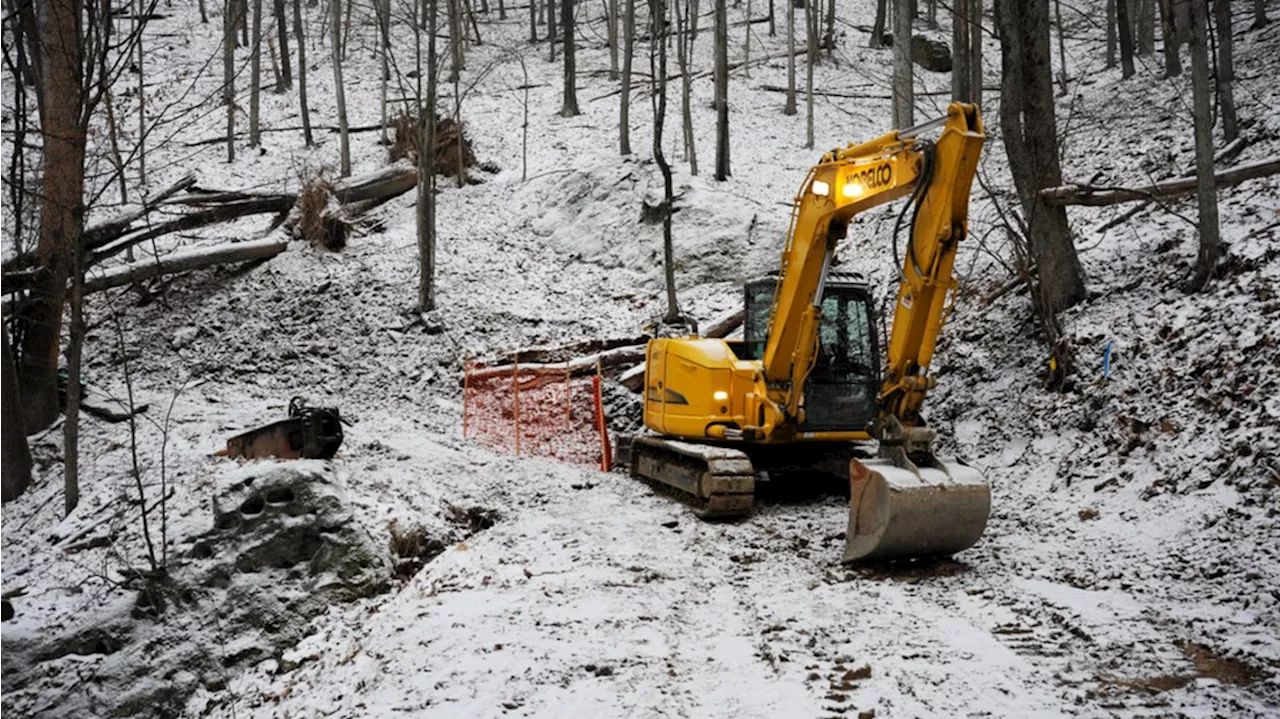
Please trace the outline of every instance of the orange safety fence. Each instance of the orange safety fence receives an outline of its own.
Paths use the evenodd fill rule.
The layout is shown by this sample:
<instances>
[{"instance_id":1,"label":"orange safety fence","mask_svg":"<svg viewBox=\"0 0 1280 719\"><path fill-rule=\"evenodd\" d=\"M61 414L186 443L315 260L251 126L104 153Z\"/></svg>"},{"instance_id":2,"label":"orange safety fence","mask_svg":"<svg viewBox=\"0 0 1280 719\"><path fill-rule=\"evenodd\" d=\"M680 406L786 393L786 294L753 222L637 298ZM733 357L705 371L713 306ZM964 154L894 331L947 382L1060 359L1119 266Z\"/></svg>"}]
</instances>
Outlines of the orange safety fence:
<instances>
[{"instance_id":1,"label":"orange safety fence","mask_svg":"<svg viewBox=\"0 0 1280 719\"><path fill-rule=\"evenodd\" d=\"M596 374L574 376L567 365L559 366L537 365L522 369L518 364L490 367L468 360L464 370L463 436L519 456L547 457L571 464L596 467L608 472L611 465L611 448L603 406L600 369L597 365Z\"/></svg>"}]
</instances>

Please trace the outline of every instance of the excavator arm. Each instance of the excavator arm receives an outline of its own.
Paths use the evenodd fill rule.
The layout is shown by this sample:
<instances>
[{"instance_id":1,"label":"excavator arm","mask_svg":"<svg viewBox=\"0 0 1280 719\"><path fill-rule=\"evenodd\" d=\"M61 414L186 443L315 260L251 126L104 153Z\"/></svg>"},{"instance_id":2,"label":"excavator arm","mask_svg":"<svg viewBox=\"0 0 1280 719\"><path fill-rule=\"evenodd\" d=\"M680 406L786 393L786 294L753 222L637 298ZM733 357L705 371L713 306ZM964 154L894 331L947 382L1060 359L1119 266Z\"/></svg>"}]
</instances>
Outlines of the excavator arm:
<instances>
[{"instance_id":1,"label":"excavator arm","mask_svg":"<svg viewBox=\"0 0 1280 719\"><path fill-rule=\"evenodd\" d=\"M965 233L970 188L985 135L977 107L953 102L944 118L827 153L808 175L797 198L770 317L770 329L763 357L763 373L784 418L775 428L777 432L799 421L806 378L816 360L824 281L837 245L854 215L911 194L913 214L908 242L901 258L900 280L879 412L907 427L917 424L920 406L933 381L927 374L944 314L947 293L954 285L952 274L956 246ZM938 124L944 127L936 143L917 137Z\"/></svg>"}]
</instances>

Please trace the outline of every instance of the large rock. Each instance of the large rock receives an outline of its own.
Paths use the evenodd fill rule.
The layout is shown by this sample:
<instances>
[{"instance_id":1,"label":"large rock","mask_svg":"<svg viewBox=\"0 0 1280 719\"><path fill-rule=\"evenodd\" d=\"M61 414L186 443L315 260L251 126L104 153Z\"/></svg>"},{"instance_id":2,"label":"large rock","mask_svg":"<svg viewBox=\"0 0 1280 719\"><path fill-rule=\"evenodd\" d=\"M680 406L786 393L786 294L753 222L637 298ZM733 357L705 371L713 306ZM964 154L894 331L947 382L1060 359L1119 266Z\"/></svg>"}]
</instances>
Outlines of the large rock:
<instances>
[{"instance_id":1,"label":"large rock","mask_svg":"<svg viewBox=\"0 0 1280 719\"><path fill-rule=\"evenodd\" d=\"M951 71L953 62L949 45L946 41L932 39L924 35L917 34L912 37L912 58L914 63L929 71L942 73ZM887 47L892 47L895 39L891 33L885 33L882 37L882 46Z\"/></svg>"}]
</instances>

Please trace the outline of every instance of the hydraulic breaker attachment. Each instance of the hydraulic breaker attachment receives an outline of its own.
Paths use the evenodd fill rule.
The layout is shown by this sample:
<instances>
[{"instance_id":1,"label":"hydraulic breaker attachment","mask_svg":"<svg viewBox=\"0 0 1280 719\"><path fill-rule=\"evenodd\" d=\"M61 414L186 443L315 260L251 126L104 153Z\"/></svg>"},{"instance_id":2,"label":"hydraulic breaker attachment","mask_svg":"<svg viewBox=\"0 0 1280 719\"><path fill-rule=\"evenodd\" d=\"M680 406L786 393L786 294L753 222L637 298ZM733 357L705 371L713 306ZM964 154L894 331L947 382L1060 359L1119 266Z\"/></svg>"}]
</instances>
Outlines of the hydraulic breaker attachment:
<instances>
[{"instance_id":1,"label":"hydraulic breaker attachment","mask_svg":"<svg viewBox=\"0 0 1280 719\"><path fill-rule=\"evenodd\" d=\"M930 466L919 466L910 461L899 447L886 458L851 461L849 470L851 486L849 517L843 562L850 562L908 556L945 555L961 551L974 545L984 532L990 510L990 487L981 473L953 458L931 457Z\"/></svg>"},{"instance_id":2,"label":"hydraulic breaker attachment","mask_svg":"<svg viewBox=\"0 0 1280 719\"><path fill-rule=\"evenodd\" d=\"M343 440L342 420L337 408L311 407L306 405L301 397L295 397L290 401L288 418L259 427L228 439L225 449L218 451L219 455L240 458L273 458L292 459L306 458L329 459L335 455Z\"/></svg>"}]
</instances>

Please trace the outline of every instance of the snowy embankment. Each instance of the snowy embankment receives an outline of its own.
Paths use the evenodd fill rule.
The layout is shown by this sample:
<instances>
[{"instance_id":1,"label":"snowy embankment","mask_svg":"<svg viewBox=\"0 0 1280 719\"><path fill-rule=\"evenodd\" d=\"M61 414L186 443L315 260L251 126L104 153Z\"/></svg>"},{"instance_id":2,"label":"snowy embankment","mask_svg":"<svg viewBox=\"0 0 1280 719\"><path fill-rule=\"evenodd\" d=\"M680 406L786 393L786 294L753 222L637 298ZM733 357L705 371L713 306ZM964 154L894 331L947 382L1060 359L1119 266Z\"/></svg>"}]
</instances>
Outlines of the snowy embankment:
<instances>
[{"instance_id":1,"label":"snowy embankment","mask_svg":"<svg viewBox=\"0 0 1280 719\"><path fill-rule=\"evenodd\" d=\"M523 47L527 19L512 18L472 51L464 80L489 70L462 107L479 158L500 167L484 184L441 188L438 293L444 332L429 335L410 310L417 283L412 197L399 198L378 211L383 224L336 255L293 244L287 252L253 269L195 272L141 298L127 291L93 299L86 359L92 392L124 395L120 360L127 357L137 400L152 405L138 428L140 466L151 498L170 485L171 559L179 572L213 520L208 503L219 480L242 470L210 455L233 433L279 416L293 394L338 407L354 422L333 468L358 522L381 544L393 521L451 539L450 506L497 509L496 524L454 544L390 592L333 607L304 627L307 637L272 659L196 677L176 676L152 644L83 647L35 666L38 678L4 696L6 715L100 716L118 699L101 693L139 666L152 684L193 687L186 716L868 716L1270 716L1280 707L1280 539L1276 529L1280 243L1280 184L1272 177L1222 192L1226 271L1205 293L1186 295L1179 286L1195 253L1194 227L1155 206L1107 233L1094 232L1117 208L1071 211L1091 298L1063 318L1084 372L1072 393L1049 393L1038 384L1045 359L1023 290L988 299L1010 276L992 257L1008 254L988 199L975 192L970 243L961 249L961 301L940 345L931 417L946 440L985 471L995 489L992 522L982 543L951 561L887 570L849 570L837 564L846 514L840 497L814 496L763 504L748 521L708 525L624 477L497 455L460 440L460 359L593 337L630 336L662 310L660 226L641 222L642 204L657 204L661 178L649 157L648 96L636 93L631 158L616 156L616 97L606 99L608 55L590 33L580 51L583 116L558 117L560 65L529 55L529 180L521 181L521 68L499 60L506 46ZM816 151L803 148L805 117L780 114L786 64L778 60L733 75L733 179L688 176L672 97L665 147L677 170L676 254L684 309L704 321L740 304L739 281L773 268L794 190L822 148L876 136L888 128L888 101L817 98ZM144 565L145 547L133 513L103 524L133 494L128 426L85 420L82 507L61 520L59 432L34 442L40 476L29 493L4 509L4 589L25 588L4 640L60 634L79 624L127 615L135 594L123 588L122 567ZM1076 15L1080 37L1067 45L1074 90L1059 108L1067 177L1088 179L1101 169L1119 186L1182 173L1192 167L1185 81L1129 80L1101 67L1098 32ZM336 137L304 151L299 133L276 133L228 166L219 147L181 145L222 131L217 111L183 126L183 138L152 146L150 183L159 187L196 165L206 186L294 187L304 169L337 161ZM1239 162L1263 159L1280 150L1279 27L1237 33L1239 100L1251 142ZM846 26L833 61L817 67L817 88L883 93L889 52L864 49L864 32ZM888 293L893 207L867 213L840 251L841 268L863 271ZM216 34L185 7L156 28L153 63L193 68L216 51ZM229 646L249 640L199 596L192 609L160 619L154 641ZM377 121L377 69L369 54L373 28L356 24L348 74L353 125ZM714 154L710 80L694 83L696 140L704 169ZM317 117L332 117L327 58L314 46L310 94ZM352 136L357 174L383 166L386 151L369 132ZM296 125L293 96L263 96L267 127ZM999 139L988 143L983 174L1011 202ZM182 245L255 237L260 227L243 221ZM841 3L841 18L869 25L866 3ZM783 48L757 24L752 56ZM111 542L67 552L66 539L86 533ZM997 82L998 47L988 42L988 86ZM999 97L988 91L985 111L994 138ZM1107 380L1096 366L1108 342L1115 352ZM710 34L695 49L699 66L709 66ZM945 89L947 77L921 74L926 90ZM933 115L943 98L928 96L919 113Z\"/></svg>"}]
</instances>

